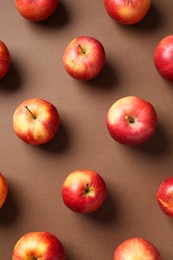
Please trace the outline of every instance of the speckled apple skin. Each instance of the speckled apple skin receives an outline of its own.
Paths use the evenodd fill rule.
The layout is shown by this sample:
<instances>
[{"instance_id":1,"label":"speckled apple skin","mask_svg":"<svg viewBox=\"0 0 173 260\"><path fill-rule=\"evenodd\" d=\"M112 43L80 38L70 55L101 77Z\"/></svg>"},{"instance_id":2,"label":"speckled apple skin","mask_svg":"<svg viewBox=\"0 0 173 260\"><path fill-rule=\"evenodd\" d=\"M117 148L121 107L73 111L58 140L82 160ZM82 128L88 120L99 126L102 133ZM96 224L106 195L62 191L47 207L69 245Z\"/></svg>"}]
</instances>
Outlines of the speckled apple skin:
<instances>
[{"instance_id":1,"label":"speckled apple skin","mask_svg":"<svg viewBox=\"0 0 173 260\"><path fill-rule=\"evenodd\" d=\"M11 60L10 52L9 51L7 47L3 41L0 41L0 79L4 78L8 72L10 68Z\"/></svg>"},{"instance_id":2,"label":"speckled apple skin","mask_svg":"<svg viewBox=\"0 0 173 260\"><path fill-rule=\"evenodd\" d=\"M31 232L26 234L18 240L14 247L13 252L12 260L31 260L35 259L44 260L66 260L65 252L62 244L60 240L52 234L48 232Z\"/></svg>"},{"instance_id":3,"label":"speckled apple skin","mask_svg":"<svg viewBox=\"0 0 173 260\"><path fill-rule=\"evenodd\" d=\"M22 16L28 20L36 22L42 21L48 19L55 11L58 5L59 0L15 0L16 7L18 11L21 15Z\"/></svg>"},{"instance_id":4,"label":"speckled apple skin","mask_svg":"<svg viewBox=\"0 0 173 260\"><path fill-rule=\"evenodd\" d=\"M157 191L157 200L160 207L164 213L171 217L173 217L173 176L171 176L163 181L159 186L158 190Z\"/></svg>"},{"instance_id":5,"label":"speckled apple skin","mask_svg":"<svg viewBox=\"0 0 173 260\"><path fill-rule=\"evenodd\" d=\"M118 142L123 144L132 145L137 145L141 144L145 142L153 135L156 130L157 126L157 115L155 110L153 106L147 101L141 98L133 96L128 96L119 99L112 105L108 111L106 118L106 122L107 128L112 138ZM134 123L130 124L126 117L131 116L134 118Z\"/></svg>"},{"instance_id":6,"label":"speckled apple skin","mask_svg":"<svg viewBox=\"0 0 173 260\"><path fill-rule=\"evenodd\" d=\"M145 17L149 10L151 5L151 0L104 0L105 7L107 12L111 18L122 24L131 25L131 24L135 24L139 22Z\"/></svg>"},{"instance_id":7,"label":"speckled apple skin","mask_svg":"<svg viewBox=\"0 0 173 260\"><path fill-rule=\"evenodd\" d=\"M4 204L8 195L8 185L5 177L1 172L0 175L0 207L1 209Z\"/></svg>"},{"instance_id":8,"label":"speckled apple skin","mask_svg":"<svg viewBox=\"0 0 173 260\"><path fill-rule=\"evenodd\" d=\"M102 205L105 200L107 192L105 183L103 179L97 172L90 170L78 170L69 174L65 180L62 187L62 198L66 206L73 211L79 213L87 214L95 211ZM89 192L85 195L85 190L87 184L89 188Z\"/></svg>"},{"instance_id":9,"label":"speckled apple skin","mask_svg":"<svg viewBox=\"0 0 173 260\"><path fill-rule=\"evenodd\" d=\"M63 57L63 61L64 67L68 74L74 78L78 80L82 80L85 81L90 80L96 77L101 71L105 63L105 51L103 46L100 41L92 37L86 36L79 36L72 40L67 46L64 51Z\"/></svg>"},{"instance_id":10,"label":"speckled apple skin","mask_svg":"<svg viewBox=\"0 0 173 260\"><path fill-rule=\"evenodd\" d=\"M157 45L154 51L154 55L153 57L155 66L160 75L166 80L173 82L173 35L169 35L165 37L157 44Z\"/></svg>"},{"instance_id":11,"label":"speckled apple skin","mask_svg":"<svg viewBox=\"0 0 173 260\"><path fill-rule=\"evenodd\" d=\"M46 143L53 139L58 130L60 122L60 117L58 112L55 106L49 102L43 99L35 98L31 99L28 99L22 102L16 109L13 115L13 127L14 131L19 138L25 142L34 145L41 145ZM26 109L27 106L36 118L33 118L33 117L30 112Z\"/></svg>"},{"instance_id":12,"label":"speckled apple skin","mask_svg":"<svg viewBox=\"0 0 173 260\"><path fill-rule=\"evenodd\" d=\"M161 257L159 252L155 246L148 241L142 238L134 237L135 238L130 238L121 243L115 250L113 260L156 260L161 260Z\"/></svg>"}]
</instances>

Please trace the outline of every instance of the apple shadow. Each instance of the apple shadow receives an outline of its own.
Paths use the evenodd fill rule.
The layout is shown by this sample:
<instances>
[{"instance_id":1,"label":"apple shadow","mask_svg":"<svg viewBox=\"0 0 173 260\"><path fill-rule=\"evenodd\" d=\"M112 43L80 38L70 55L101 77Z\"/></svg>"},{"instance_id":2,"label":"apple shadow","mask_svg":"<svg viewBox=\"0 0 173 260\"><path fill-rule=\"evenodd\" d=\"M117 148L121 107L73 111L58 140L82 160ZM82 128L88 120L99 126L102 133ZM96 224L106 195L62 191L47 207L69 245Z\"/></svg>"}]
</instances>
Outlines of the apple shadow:
<instances>
[{"instance_id":1,"label":"apple shadow","mask_svg":"<svg viewBox=\"0 0 173 260\"><path fill-rule=\"evenodd\" d=\"M19 206L17 205L17 201L15 193L15 190L14 192L8 182L9 189L8 194L8 195L4 204L0 210L0 226L3 225L9 225L15 221L19 213Z\"/></svg>"},{"instance_id":2,"label":"apple shadow","mask_svg":"<svg viewBox=\"0 0 173 260\"><path fill-rule=\"evenodd\" d=\"M110 190L108 190L106 199L105 200L102 206L94 212L90 213L85 215L85 217L93 221L95 221L98 223L109 225L110 224L116 220L117 222L118 216L118 206L117 202L114 197L110 192Z\"/></svg>"},{"instance_id":3,"label":"apple shadow","mask_svg":"<svg viewBox=\"0 0 173 260\"><path fill-rule=\"evenodd\" d=\"M158 28L162 23L162 19L161 14L154 4L152 3L150 8L148 12L144 18L137 24L136 23L136 28L140 30L142 29L143 30L153 30Z\"/></svg>"},{"instance_id":4,"label":"apple shadow","mask_svg":"<svg viewBox=\"0 0 173 260\"><path fill-rule=\"evenodd\" d=\"M45 20L40 22L36 22L35 24L39 26L48 27L49 29L54 28L62 27L69 23L70 18L66 8L65 9L64 2L63 4L61 0L61 2L59 2L57 7L55 11L49 18Z\"/></svg>"},{"instance_id":5,"label":"apple shadow","mask_svg":"<svg viewBox=\"0 0 173 260\"><path fill-rule=\"evenodd\" d=\"M53 139L49 142L45 144L38 146L41 149L43 149L50 152L58 153L63 151L69 147L69 142L70 142L69 138L69 134L68 133L67 128L62 120L61 119L60 125L58 131Z\"/></svg>"},{"instance_id":6,"label":"apple shadow","mask_svg":"<svg viewBox=\"0 0 173 260\"><path fill-rule=\"evenodd\" d=\"M115 76L115 72L112 65L108 62L106 61L102 70L94 79L88 81L84 81L84 84L86 84L92 87L100 89L104 89L104 90L109 88L109 89L114 87L116 83L116 86L118 81L117 72Z\"/></svg>"},{"instance_id":7,"label":"apple shadow","mask_svg":"<svg viewBox=\"0 0 173 260\"><path fill-rule=\"evenodd\" d=\"M62 242L64 249L66 257L66 259L71 260L75 259L76 258L75 253L71 245L69 243L68 245L66 241L62 241Z\"/></svg>"},{"instance_id":8,"label":"apple shadow","mask_svg":"<svg viewBox=\"0 0 173 260\"><path fill-rule=\"evenodd\" d=\"M130 146L130 148L134 149L138 152L144 153L149 155L150 156L161 156L167 153L171 152L172 147L171 147L169 139L170 139L167 134L165 130L159 123L156 131L151 138L144 143L136 146Z\"/></svg>"},{"instance_id":9,"label":"apple shadow","mask_svg":"<svg viewBox=\"0 0 173 260\"><path fill-rule=\"evenodd\" d=\"M10 68L8 72L5 77L0 80L0 90L9 91L14 91L20 88L22 82L21 77L21 75L19 75L19 69L18 71L17 66L16 64L12 59L11 63Z\"/></svg>"}]
</instances>

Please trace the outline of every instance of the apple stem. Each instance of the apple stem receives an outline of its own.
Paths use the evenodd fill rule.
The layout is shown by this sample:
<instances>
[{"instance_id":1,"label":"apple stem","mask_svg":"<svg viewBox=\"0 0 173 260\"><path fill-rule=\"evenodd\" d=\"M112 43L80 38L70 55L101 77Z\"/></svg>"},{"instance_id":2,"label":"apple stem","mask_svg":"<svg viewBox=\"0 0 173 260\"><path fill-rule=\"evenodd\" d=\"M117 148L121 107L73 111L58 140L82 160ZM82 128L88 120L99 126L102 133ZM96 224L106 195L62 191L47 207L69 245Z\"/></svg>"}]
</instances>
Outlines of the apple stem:
<instances>
[{"instance_id":1,"label":"apple stem","mask_svg":"<svg viewBox=\"0 0 173 260\"><path fill-rule=\"evenodd\" d=\"M134 123L135 120L134 119L132 116L125 116L125 119L129 121L128 122L131 124Z\"/></svg>"},{"instance_id":2,"label":"apple stem","mask_svg":"<svg viewBox=\"0 0 173 260\"><path fill-rule=\"evenodd\" d=\"M86 53L83 48L82 48L80 44L78 44L78 46L81 50L84 55Z\"/></svg>"},{"instance_id":3,"label":"apple stem","mask_svg":"<svg viewBox=\"0 0 173 260\"><path fill-rule=\"evenodd\" d=\"M130 3L130 0L127 0L126 6L127 4L127 7Z\"/></svg>"},{"instance_id":4,"label":"apple stem","mask_svg":"<svg viewBox=\"0 0 173 260\"><path fill-rule=\"evenodd\" d=\"M85 188L85 193L88 193L89 191L89 184L87 182Z\"/></svg>"},{"instance_id":5,"label":"apple stem","mask_svg":"<svg viewBox=\"0 0 173 260\"><path fill-rule=\"evenodd\" d=\"M35 120L36 118L36 117L31 111L28 107L29 106L24 106L30 113Z\"/></svg>"}]
</instances>

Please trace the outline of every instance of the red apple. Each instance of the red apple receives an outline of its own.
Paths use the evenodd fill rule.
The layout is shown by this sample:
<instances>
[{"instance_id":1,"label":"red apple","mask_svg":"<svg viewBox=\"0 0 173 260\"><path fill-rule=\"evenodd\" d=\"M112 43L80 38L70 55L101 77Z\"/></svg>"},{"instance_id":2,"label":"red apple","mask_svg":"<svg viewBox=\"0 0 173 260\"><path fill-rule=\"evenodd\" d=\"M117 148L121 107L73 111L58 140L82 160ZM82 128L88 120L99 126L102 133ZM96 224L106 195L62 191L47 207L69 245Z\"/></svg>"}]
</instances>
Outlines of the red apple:
<instances>
[{"instance_id":1,"label":"red apple","mask_svg":"<svg viewBox=\"0 0 173 260\"><path fill-rule=\"evenodd\" d=\"M105 53L103 45L96 39L91 37L86 36L82 36L74 39L69 43L65 49L63 56L63 63L66 71L74 78L80 80L90 80L97 76L99 74L103 67L105 62Z\"/></svg>"},{"instance_id":2,"label":"red apple","mask_svg":"<svg viewBox=\"0 0 173 260\"><path fill-rule=\"evenodd\" d=\"M46 20L48 18L53 14L57 7L59 0L15 0L16 7L19 13L25 18L31 21L36 21L34 22Z\"/></svg>"},{"instance_id":3,"label":"red apple","mask_svg":"<svg viewBox=\"0 0 173 260\"><path fill-rule=\"evenodd\" d=\"M0 173L0 209L4 204L4 203L6 200L8 193L8 185L6 179L3 175L4 174Z\"/></svg>"},{"instance_id":4,"label":"red apple","mask_svg":"<svg viewBox=\"0 0 173 260\"><path fill-rule=\"evenodd\" d=\"M169 35L165 37L157 44L157 45L154 52L154 58L153 56L155 66L160 75L165 79L169 81L173 81L173 35Z\"/></svg>"},{"instance_id":5,"label":"red apple","mask_svg":"<svg viewBox=\"0 0 173 260\"><path fill-rule=\"evenodd\" d=\"M150 242L142 238L134 237L136 238L130 238L121 243L116 249L114 253L114 260L132 260L136 259L141 260L161 260L161 257L156 247L150 243Z\"/></svg>"},{"instance_id":6,"label":"red apple","mask_svg":"<svg viewBox=\"0 0 173 260\"><path fill-rule=\"evenodd\" d=\"M135 145L143 143L149 139L153 135L156 130L157 126L157 117L156 112L153 106L147 101L141 98L133 96L128 96L122 98L118 100L112 105L107 114L106 121L107 127L109 132L113 139L123 144L131 145Z\"/></svg>"},{"instance_id":7,"label":"red apple","mask_svg":"<svg viewBox=\"0 0 173 260\"><path fill-rule=\"evenodd\" d=\"M99 174L94 171L88 170L78 170L69 174L65 180L62 187L62 197L64 202L66 206L75 212L80 213L90 213L98 209L103 203L106 197L107 192L105 183L103 179Z\"/></svg>"},{"instance_id":8,"label":"red apple","mask_svg":"<svg viewBox=\"0 0 173 260\"><path fill-rule=\"evenodd\" d=\"M36 259L43 260L65 260L66 258L64 249L62 244L59 239L52 234L48 232L31 232L26 234L18 240L14 248L13 253L12 260L38 260Z\"/></svg>"},{"instance_id":9,"label":"red apple","mask_svg":"<svg viewBox=\"0 0 173 260\"><path fill-rule=\"evenodd\" d=\"M130 25L133 24L137 23L143 19L149 10L151 5L151 0L104 0L105 7L108 14L111 18L122 24Z\"/></svg>"},{"instance_id":10,"label":"red apple","mask_svg":"<svg viewBox=\"0 0 173 260\"><path fill-rule=\"evenodd\" d=\"M157 200L160 207L163 211L163 212L171 217L173 217L173 177L168 177L170 178L165 179L160 185L157 192Z\"/></svg>"},{"instance_id":11,"label":"red apple","mask_svg":"<svg viewBox=\"0 0 173 260\"><path fill-rule=\"evenodd\" d=\"M6 45L1 41L0 42L0 79L4 77L8 72L10 67L11 59L9 51Z\"/></svg>"},{"instance_id":12,"label":"red apple","mask_svg":"<svg viewBox=\"0 0 173 260\"><path fill-rule=\"evenodd\" d=\"M40 145L48 142L53 139L58 130L60 119L58 112L54 105L47 101L42 99L36 98L32 98L34 99L28 99L21 103L16 109L13 115L13 127L14 131L19 138L25 142L34 145Z\"/></svg>"}]
</instances>

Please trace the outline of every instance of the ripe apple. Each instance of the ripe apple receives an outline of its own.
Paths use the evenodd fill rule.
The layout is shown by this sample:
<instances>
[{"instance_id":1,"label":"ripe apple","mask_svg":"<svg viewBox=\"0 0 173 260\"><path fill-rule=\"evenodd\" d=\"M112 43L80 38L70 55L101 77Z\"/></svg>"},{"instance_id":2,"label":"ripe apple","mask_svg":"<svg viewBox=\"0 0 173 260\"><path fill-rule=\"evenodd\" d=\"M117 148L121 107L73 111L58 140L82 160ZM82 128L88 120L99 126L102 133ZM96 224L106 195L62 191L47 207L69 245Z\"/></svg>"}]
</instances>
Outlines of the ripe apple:
<instances>
[{"instance_id":1,"label":"ripe apple","mask_svg":"<svg viewBox=\"0 0 173 260\"><path fill-rule=\"evenodd\" d=\"M8 193L8 185L6 179L2 173L0 173L0 209L4 204L4 203L6 200Z\"/></svg>"},{"instance_id":2,"label":"ripe apple","mask_svg":"<svg viewBox=\"0 0 173 260\"><path fill-rule=\"evenodd\" d=\"M53 14L57 7L59 0L15 0L16 7L19 13L25 18L31 21L36 21L34 22L46 20L48 18Z\"/></svg>"},{"instance_id":3,"label":"ripe apple","mask_svg":"<svg viewBox=\"0 0 173 260\"><path fill-rule=\"evenodd\" d=\"M45 100L37 98L32 98L34 99L28 99L22 102L16 109L13 115L13 127L14 131L19 138L25 142L34 145L40 145L48 142L53 139L58 130L60 119L58 112L54 105L53 105L49 102Z\"/></svg>"},{"instance_id":4,"label":"ripe apple","mask_svg":"<svg viewBox=\"0 0 173 260\"><path fill-rule=\"evenodd\" d=\"M90 80L97 76L99 74L103 67L105 62L105 51L103 45L96 39L91 37L85 36L81 36L74 39L69 43L65 49L63 56L63 62L65 70L74 78L80 80Z\"/></svg>"},{"instance_id":5,"label":"ripe apple","mask_svg":"<svg viewBox=\"0 0 173 260\"><path fill-rule=\"evenodd\" d=\"M108 130L113 139L123 144L131 145L135 145L143 143L149 139L154 133L157 127L157 117L156 112L153 106L147 101L141 98L133 96L128 96L122 98L118 100L112 105L107 114L106 118L106 122Z\"/></svg>"},{"instance_id":6,"label":"ripe apple","mask_svg":"<svg viewBox=\"0 0 173 260\"><path fill-rule=\"evenodd\" d=\"M0 79L4 77L8 72L10 67L11 61L11 57L9 51L7 47L4 43L5 42L0 41Z\"/></svg>"},{"instance_id":7,"label":"ripe apple","mask_svg":"<svg viewBox=\"0 0 173 260\"><path fill-rule=\"evenodd\" d=\"M133 24L137 23L143 19L149 10L151 5L151 0L104 0L105 7L108 14L111 18L122 24L130 25Z\"/></svg>"},{"instance_id":8,"label":"ripe apple","mask_svg":"<svg viewBox=\"0 0 173 260\"><path fill-rule=\"evenodd\" d=\"M157 200L160 207L163 211L166 214L171 217L173 217L173 176L164 180L160 185L157 191Z\"/></svg>"},{"instance_id":9,"label":"ripe apple","mask_svg":"<svg viewBox=\"0 0 173 260\"><path fill-rule=\"evenodd\" d=\"M38 260L36 259L43 260L65 260L66 258L64 249L62 244L60 240L52 234L48 232L31 232L26 234L18 240L14 247L13 252L12 260Z\"/></svg>"},{"instance_id":10,"label":"ripe apple","mask_svg":"<svg viewBox=\"0 0 173 260\"><path fill-rule=\"evenodd\" d=\"M114 253L114 260L132 260L136 259L143 260L161 260L161 257L156 247L153 245L148 241L142 238L134 237L136 238L130 238L121 243L116 249Z\"/></svg>"},{"instance_id":11,"label":"ripe apple","mask_svg":"<svg viewBox=\"0 0 173 260\"><path fill-rule=\"evenodd\" d=\"M107 192L105 183L103 179L99 174L94 171L90 170L78 170L69 174L65 180L62 187L62 197L65 205L73 211L79 213L90 213L98 209L103 203L106 197Z\"/></svg>"},{"instance_id":12,"label":"ripe apple","mask_svg":"<svg viewBox=\"0 0 173 260\"><path fill-rule=\"evenodd\" d=\"M164 37L157 45L155 49L153 58L154 60L154 64L157 70L161 76L165 79L169 81L173 81L173 35L169 35L165 37Z\"/></svg>"}]
</instances>

